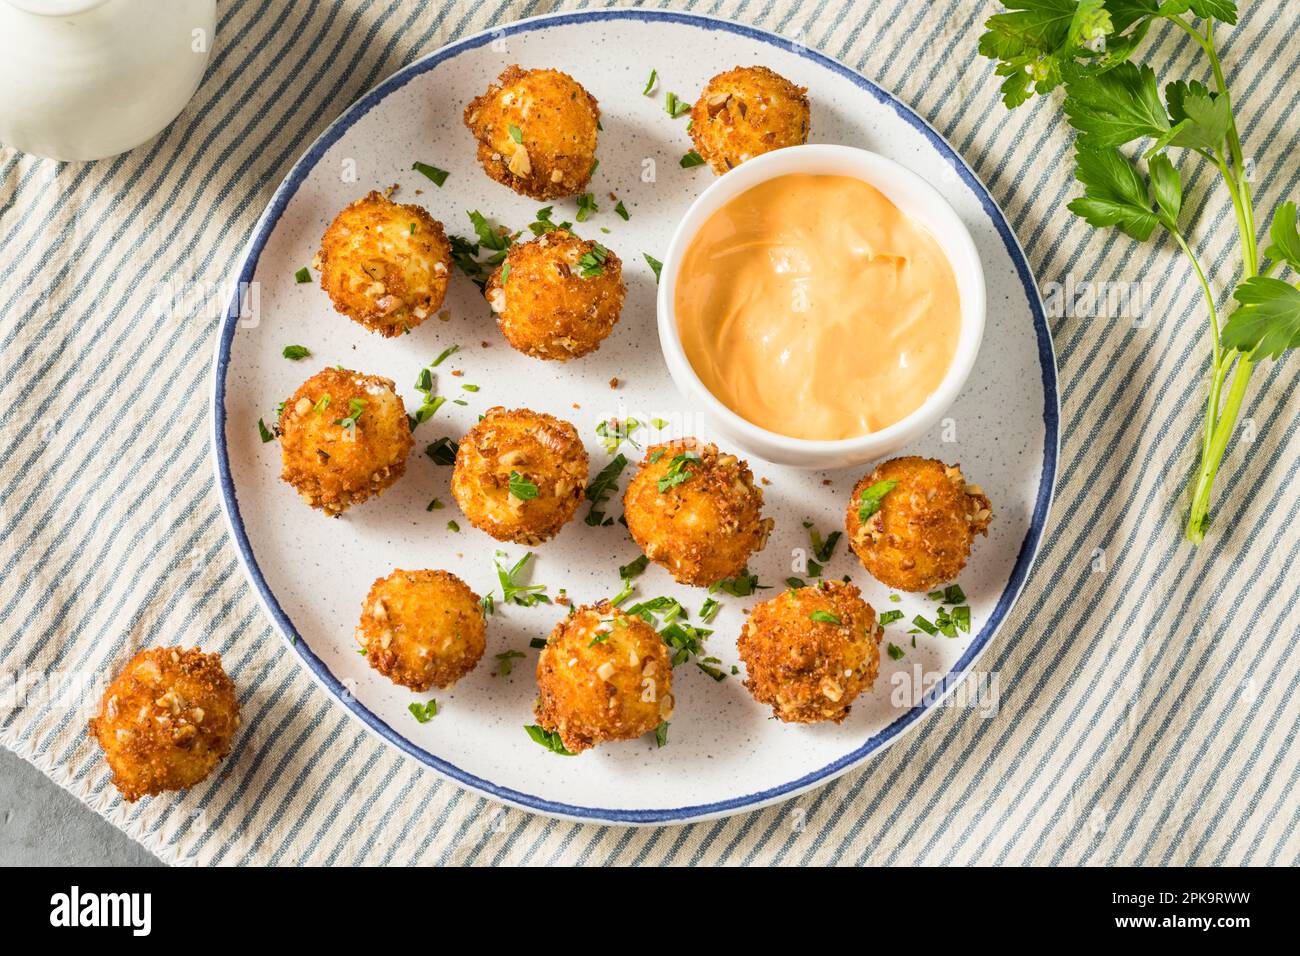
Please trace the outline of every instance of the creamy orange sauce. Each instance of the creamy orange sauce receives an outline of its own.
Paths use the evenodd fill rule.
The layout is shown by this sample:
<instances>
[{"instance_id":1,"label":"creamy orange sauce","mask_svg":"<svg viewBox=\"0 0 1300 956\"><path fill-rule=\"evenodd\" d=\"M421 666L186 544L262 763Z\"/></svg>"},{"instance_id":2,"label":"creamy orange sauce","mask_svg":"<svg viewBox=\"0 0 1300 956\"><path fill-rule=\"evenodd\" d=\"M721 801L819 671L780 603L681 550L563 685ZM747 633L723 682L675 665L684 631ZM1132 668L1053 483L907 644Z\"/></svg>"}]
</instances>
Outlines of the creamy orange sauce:
<instances>
[{"instance_id":1,"label":"creamy orange sauce","mask_svg":"<svg viewBox=\"0 0 1300 956\"><path fill-rule=\"evenodd\" d=\"M953 360L960 332L960 300L953 268L932 235L871 185L845 176L791 174L767 181L736 197L707 219L683 257L675 292L676 316L686 355L705 386L728 407L757 426L790 437L819 440L854 438L884 428L914 411L936 390Z\"/></svg>"}]
</instances>

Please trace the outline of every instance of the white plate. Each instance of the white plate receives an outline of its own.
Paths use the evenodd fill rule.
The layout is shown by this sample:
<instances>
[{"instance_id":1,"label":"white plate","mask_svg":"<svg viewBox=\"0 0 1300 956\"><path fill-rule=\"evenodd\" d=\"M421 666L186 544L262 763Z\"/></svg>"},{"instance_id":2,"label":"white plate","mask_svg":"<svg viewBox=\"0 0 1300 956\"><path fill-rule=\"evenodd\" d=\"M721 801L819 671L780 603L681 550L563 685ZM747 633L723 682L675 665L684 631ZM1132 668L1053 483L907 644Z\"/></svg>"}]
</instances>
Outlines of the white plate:
<instances>
[{"instance_id":1,"label":"white plate","mask_svg":"<svg viewBox=\"0 0 1300 956\"><path fill-rule=\"evenodd\" d=\"M825 782L887 745L951 690L992 638L1024 582L1046 519L1055 477L1057 404L1052 346L1030 271L1004 217L961 159L915 114L864 78L827 58L762 31L698 15L615 9L544 16L464 39L402 69L343 113L295 165L257 225L237 278L255 291L255 315L241 320L238 295L225 318L214 371L214 449L225 509L252 583L268 612L319 681L371 729L418 760L486 795L549 815L623 823L660 823L704 818L754 808ZM714 72L762 62L810 90L813 141L862 146L904 163L938 187L968 225L984 260L990 303L984 348L943 432L907 450L959 462L993 499L994 521L960 581L972 604L973 630L957 639L919 635L914 650L904 621L887 627L886 637L908 653L897 663L883 653L880 680L841 726L786 727L749 697L738 674L717 682L690 664L676 669L674 688L678 703L666 748L656 749L653 738L603 746L573 759L552 755L525 736L535 692L533 638L548 634L562 607L505 608L490 619L486 657L474 673L437 697L442 712L422 725L406 709L418 697L372 671L357 651L352 632L370 584L396 567L451 569L482 595L496 585L492 559L500 545L464 520L448 491L449 473L420 452L438 436L458 438L492 405L532 407L574 421L592 456L592 476L610 459L593 428L608 417L667 418L670 429L645 428L636 437L654 439L686 429L711 438L670 383L656 338L654 278L641 253L662 257L674 222L713 177L706 167L682 170L677 161L691 147L683 119L671 120L662 104L668 90L691 100ZM487 179L475 162L474 142L461 124L462 107L510 63L558 68L575 76L600 102L603 125L593 186L601 211L576 229L620 254L629 291L621 320L598 353L566 364L532 361L507 347L476 287L458 273L448 294L449 322L430 320L407 336L385 340L336 314L316 284L296 284L293 273L311 262L326 224L341 207L370 189L399 183L398 201L421 203L452 232L472 236L467 209L518 229L531 222L539 205ZM280 479L279 445L260 442L257 425L308 376L332 363L394 378L410 410L419 403L414 386L419 370L452 343L462 350L437 370L441 394L468 399L469 406L446 405L420 429L407 473L390 491L334 520L309 510ZM807 519L825 534L841 527L847 497L860 472L808 473L751 460L755 473L768 479L766 512L777 520L767 548L750 564L762 583L779 587L808 546ZM537 551L535 580L585 603L616 593L617 568L639 554L621 525L591 528L579 518ZM924 595L893 604L840 543L826 574L851 576L876 608L934 615ZM730 672L744 608L769 592L745 599L727 597L708 648ZM637 581L640 597L674 594L695 614L707 593L678 586L655 566ZM939 687L918 705L896 683L919 665ZM410 167L417 159L451 171L441 190ZM494 654L523 651L509 677L494 676ZM305 344L314 357L298 363L280 357L285 344ZM555 220L574 219L575 202L556 202ZM659 72L656 96L641 95L651 68ZM611 190L625 202L630 221L614 215ZM425 511L434 496L448 507Z\"/></svg>"}]
</instances>

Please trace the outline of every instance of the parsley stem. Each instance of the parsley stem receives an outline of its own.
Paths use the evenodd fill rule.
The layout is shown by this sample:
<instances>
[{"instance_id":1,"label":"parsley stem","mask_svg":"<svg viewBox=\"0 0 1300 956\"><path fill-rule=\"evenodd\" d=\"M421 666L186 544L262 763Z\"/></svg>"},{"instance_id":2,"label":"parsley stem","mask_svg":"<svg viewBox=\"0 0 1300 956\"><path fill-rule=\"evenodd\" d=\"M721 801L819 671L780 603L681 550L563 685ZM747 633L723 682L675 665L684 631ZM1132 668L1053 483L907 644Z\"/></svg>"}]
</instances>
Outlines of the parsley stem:
<instances>
[{"instance_id":1,"label":"parsley stem","mask_svg":"<svg viewBox=\"0 0 1300 956\"><path fill-rule=\"evenodd\" d=\"M1203 541L1207 524L1212 486L1229 440L1236 429L1237 420L1254 365L1247 356L1241 355L1236 365L1230 390L1208 448L1202 459L1194 488L1185 536L1195 544Z\"/></svg>"},{"instance_id":2,"label":"parsley stem","mask_svg":"<svg viewBox=\"0 0 1300 956\"><path fill-rule=\"evenodd\" d=\"M1209 312L1212 349L1211 382L1207 402L1203 435L1202 457L1208 454L1216 417L1219 390L1221 383L1222 349L1220 338L1219 320L1214 295L1198 259L1182 234L1171 230L1171 234L1191 264L1200 282Z\"/></svg>"}]
</instances>

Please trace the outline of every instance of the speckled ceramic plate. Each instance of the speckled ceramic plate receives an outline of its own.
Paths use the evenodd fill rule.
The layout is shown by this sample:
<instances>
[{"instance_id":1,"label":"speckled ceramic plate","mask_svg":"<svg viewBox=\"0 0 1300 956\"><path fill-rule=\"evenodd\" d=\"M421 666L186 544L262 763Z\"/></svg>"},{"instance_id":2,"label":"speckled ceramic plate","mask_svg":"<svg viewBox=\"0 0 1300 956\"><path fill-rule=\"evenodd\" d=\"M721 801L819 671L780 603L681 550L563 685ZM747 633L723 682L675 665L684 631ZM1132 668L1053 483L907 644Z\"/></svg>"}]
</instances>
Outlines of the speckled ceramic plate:
<instances>
[{"instance_id":1,"label":"speckled ceramic plate","mask_svg":"<svg viewBox=\"0 0 1300 956\"><path fill-rule=\"evenodd\" d=\"M830 780L886 746L947 695L994 636L1022 586L1041 536L1054 485L1058 402L1050 340L1029 268L1002 214L970 170L926 123L867 78L775 35L700 16L645 10L570 13L528 20L459 41L399 71L341 115L295 165L259 222L237 276L253 293L236 298L224 322L215 363L213 413L216 467L227 514L249 576L267 611L311 672L352 713L391 744L472 789L518 806L572 818L630 823L678 822L752 809ZM535 694L533 638L544 637L564 611L559 606L503 607L489 620L487 654L476 671L449 691L436 692L440 714L421 725L407 709L418 697L369 669L352 636L362 602L373 580L395 568L448 568L482 595L497 586L493 558L501 546L460 516L449 492L450 471L419 452L441 435L458 438L492 405L529 406L573 421L588 445L593 475L611 459L594 429L605 418L665 419L667 428L645 427L633 436L643 442L689 430L711 437L671 384L658 348L654 278L642 253L661 258L675 222L713 175L704 167L681 169L679 159L690 148L685 119L671 119L662 104L668 90L690 100L714 72L751 62L765 64L810 90L813 141L862 146L902 162L938 187L969 226L983 257L990 310L984 348L964 392L939 431L908 451L959 462L993 499L995 520L960 581L970 603L972 627L955 638L906 633L913 615L935 616L935 605L922 595L894 603L840 543L825 572L851 576L877 610L903 610L885 637L905 652L899 661L882 654L880 679L840 726L786 727L744 690L735 645L745 608L775 590L744 598L726 595L707 647L727 676L720 682L688 663L675 672L676 713L664 748L650 738L597 748L576 758L552 755L525 735ZM577 228L619 253L629 291L620 323L597 353L566 364L532 361L507 347L475 286L457 274L447 300L450 321L430 320L409 335L386 340L337 315L317 285L295 283L336 211L370 189L399 184L398 201L421 203L453 233L472 235L466 211L476 210L515 229L532 221L539 205L489 180L477 166L473 141L461 122L462 107L510 63L555 67L574 75L600 101L603 125L593 188L601 210ZM334 520L309 510L280 478L279 445L260 441L257 423L309 375L333 363L393 378L412 409L418 372L451 344L461 350L437 369L439 391L469 404L448 404L420 428L406 475L390 491ZM781 588L809 553L808 521L824 535L839 527L857 472L808 473L752 460L776 524L768 546L750 565L762 584ZM536 552L534 581L585 604L618 592L618 567L639 555L621 524L592 528L579 517ZM640 598L673 594L694 614L708 594L676 585L654 566L636 581ZM451 171L442 189L410 168L417 159ZM295 363L280 356L286 344L306 345L314 357ZM494 656L519 651L510 675L497 675ZM576 204L556 202L555 220L574 219ZM641 94L652 67L660 79L655 96ZM613 212L612 191L631 214L626 222ZM425 510L434 497L448 504L444 510ZM506 546L510 562L524 550Z\"/></svg>"}]
</instances>

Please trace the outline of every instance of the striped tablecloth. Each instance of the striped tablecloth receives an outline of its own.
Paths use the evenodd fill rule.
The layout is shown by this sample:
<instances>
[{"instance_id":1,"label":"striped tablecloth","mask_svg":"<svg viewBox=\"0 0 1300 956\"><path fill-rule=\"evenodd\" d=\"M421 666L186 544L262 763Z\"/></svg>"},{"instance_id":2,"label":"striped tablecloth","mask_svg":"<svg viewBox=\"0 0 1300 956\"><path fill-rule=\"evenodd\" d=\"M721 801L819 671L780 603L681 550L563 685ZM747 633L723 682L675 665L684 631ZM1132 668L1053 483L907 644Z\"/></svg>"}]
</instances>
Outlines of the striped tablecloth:
<instances>
[{"instance_id":1,"label":"striped tablecloth","mask_svg":"<svg viewBox=\"0 0 1300 956\"><path fill-rule=\"evenodd\" d=\"M314 136L361 93L404 64L468 32L575 3L221 0L217 44L205 82L183 116L159 138L119 158L78 166L0 152L0 740L167 861L205 864L820 863L1298 863L1297 630L1300 620L1297 359L1260 369L1248 400L1249 419L1224 468L1217 522L1199 552L1182 542L1180 495L1198 428L1208 350L1197 286L1171 243L1140 245L1068 215L1072 136L1051 100L1008 113L998 101L991 64L975 55L982 21L996 6L979 0L781 0L672 4L769 28L844 61L912 105L966 157L1005 209L1041 282L1144 282L1148 299L1141 318L1053 318L1062 389L1063 448L1057 501L1042 553L1019 606L981 663L998 674L1002 707L990 720L975 709L944 708L867 767L785 805L701 825L638 829L561 823L503 807L464 791L368 736L309 679L257 606L222 521L209 454L208 383L220 303L162 320L152 301L161 282L222 286L276 184ZM83 728L91 682L142 646L179 642L219 651L241 690L246 724L222 773L177 799L122 803ZM1255 175L1261 219L1282 199L1300 197L1300 82L1294 74L1300 4L1245 0L1241 25L1222 33L1222 46ZM1202 164L1189 165L1189 204L1196 207L1194 245L1225 286L1237 253L1230 202ZM1168 64L1162 75L1208 78L1203 58L1186 36L1169 32L1148 58Z\"/></svg>"}]
</instances>

